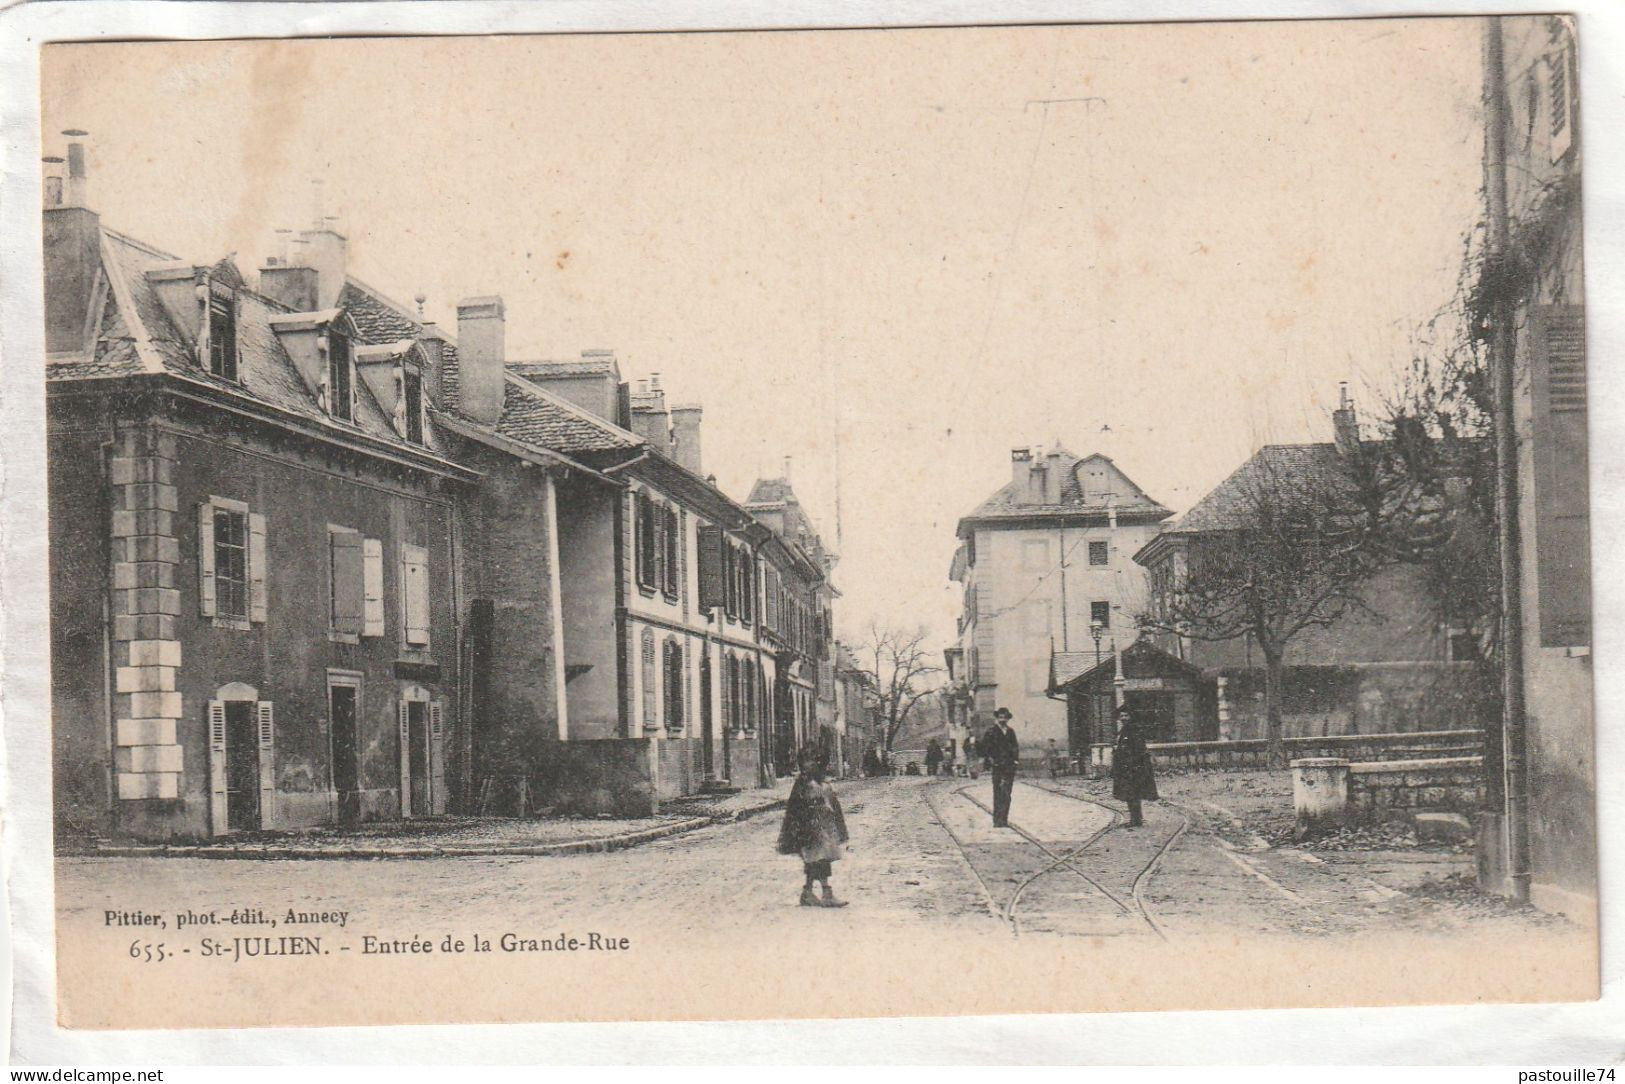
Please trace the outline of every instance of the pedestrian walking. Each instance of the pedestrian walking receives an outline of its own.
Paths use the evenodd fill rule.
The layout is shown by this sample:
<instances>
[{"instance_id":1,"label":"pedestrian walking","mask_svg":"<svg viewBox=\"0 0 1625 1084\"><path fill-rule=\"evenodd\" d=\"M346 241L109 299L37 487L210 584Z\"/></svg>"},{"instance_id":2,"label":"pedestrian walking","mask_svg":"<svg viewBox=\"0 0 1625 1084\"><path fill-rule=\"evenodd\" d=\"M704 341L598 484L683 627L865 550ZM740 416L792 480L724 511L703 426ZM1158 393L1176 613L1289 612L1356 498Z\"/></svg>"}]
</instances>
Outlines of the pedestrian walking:
<instances>
[{"instance_id":1,"label":"pedestrian walking","mask_svg":"<svg viewBox=\"0 0 1625 1084\"><path fill-rule=\"evenodd\" d=\"M1057 779L1062 772L1064 765L1056 740L1052 738L1048 740L1047 759L1047 764L1051 780Z\"/></svg>"},{"instance_id":2,"label":"pedestrian walking","mask_svg":"<svg viewBox=\"0 0 1625 1084\"><path fill-rule=\"evenodd\" d=\"M778 854L799 855L804 863L804 884L800 899L801 906L844 907L848 902L836 899L831 886L832 862L840 859L849 836L840 803L833 787L826 781L824 764L816 756L804 754L799 773L788 800L777 846ZM815 893L815 881L822 884L822 897Z\"/></svg>"},{"instance_id":3,"label":"pedestrian walking","mask_svg":"<svg viewBox=\"0 0 1625 1084\"><path fill-rule=\"evenodd\" d=\"M942 749L937 740L934 738L929 740L924 756L927 774L931 776L937 775L939 767L943 759Z\"/></svg>"},{"instance_id":4,"label":"pedestrian walking","mask_svg":"<svg viewBox=\"0 0 1625 1084\"><path fill-rule=\"evenodd\" d=\"M978 752L977 741L973 736L967 736L964 749L965 767L970 778L974 780L979 778L981 765L981 760Z\"/></svg>"},{"instance_id":5,"label":"pedestrian walking","mask_svg":"<svg viewBox=\"0 0 1625 1084\"><path fill-rule=\"evenodd\" d=\"M979 751L992 771L994 799L993 821L994 827L1007 827L1014 781L1019 759L1019 743L1010 722L1013 716L1009 708L999 707L994 713L995 725L988 730L978 744Z\"/></svg>"},{"instance_id":6,"label":"pedestrian walking","mask_svg":"<svg viewBox=\"0 0 1625 1084\"><path fill-rule=\"evenodd\" d=\"M1142 800L1157 800L1158 794L1154 777L1152 757L1147 747L1140 725L1130 710L1125 707L1117 711L1118 733L1114 744L1112 770L1114 798L1127 802L1129 814L1128 828L1143 825Z\"/></svg>"}]
</instances>

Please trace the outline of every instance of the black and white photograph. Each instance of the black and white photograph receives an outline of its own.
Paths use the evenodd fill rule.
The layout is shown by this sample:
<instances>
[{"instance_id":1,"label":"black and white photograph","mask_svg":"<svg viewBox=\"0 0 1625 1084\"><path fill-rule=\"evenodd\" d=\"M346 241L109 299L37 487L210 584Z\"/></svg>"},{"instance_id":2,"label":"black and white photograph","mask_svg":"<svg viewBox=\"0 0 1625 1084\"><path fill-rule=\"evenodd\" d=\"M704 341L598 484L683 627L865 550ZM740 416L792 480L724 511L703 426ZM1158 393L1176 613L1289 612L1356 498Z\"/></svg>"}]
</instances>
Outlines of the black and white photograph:
<instances>
[{"instance_id":1,"label":"black and white photograph","mask_svg":"<svg viewBox=\"0 0 1625 1084\"><path fill-rule=\"evenodd\" d=\"M49 782L57 1024L71 1030L973 1015L1585 1001L1600 995L1592 497L1582 201L1582 20L1541 15L696 32L55 41L40 46L41 352L14 352L42 417L41 682L48 675Z\"/></svg>"}]
</instances>

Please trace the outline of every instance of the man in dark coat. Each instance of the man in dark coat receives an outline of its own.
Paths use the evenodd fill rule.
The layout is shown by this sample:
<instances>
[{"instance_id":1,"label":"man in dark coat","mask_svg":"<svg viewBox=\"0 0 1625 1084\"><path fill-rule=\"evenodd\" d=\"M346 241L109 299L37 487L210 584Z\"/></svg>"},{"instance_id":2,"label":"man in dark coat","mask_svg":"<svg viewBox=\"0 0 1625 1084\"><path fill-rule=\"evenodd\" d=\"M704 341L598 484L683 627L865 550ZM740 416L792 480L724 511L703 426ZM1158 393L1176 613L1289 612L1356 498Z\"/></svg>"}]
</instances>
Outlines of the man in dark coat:
<instances>
[{"instance_id":1,"label":"man in dark coat","mask_svg":"<svg viewBox=\"0 0 1625 1084\"><path fill-rule=\"evenodd\" d=\"M992 773L994 800L993 821L994 827L1008 827L1008 819L1014 780L1019 759L1019 743L1010 722L1012 714L1008 708L1000 707L994 713L995 725L989 729L977 744L978 751L990 767Z\"/></svg>"},{"instance_id":2,"label":"man in dark coat","mask_svg":"<svg viewBox=\"0 0 1625 1084\"><path fill-rule=\"evenodd\" d=\"M1142 800L1156 800L1158 796L1153 770L1152 757L1147 748L1141 728L1128 708L1124 707L1117 711L1118 734L1114 744L1112 768L1113 797L1127 803L1129 812L1128 828L1143 825Z\"/></svg>"}]
</instances>

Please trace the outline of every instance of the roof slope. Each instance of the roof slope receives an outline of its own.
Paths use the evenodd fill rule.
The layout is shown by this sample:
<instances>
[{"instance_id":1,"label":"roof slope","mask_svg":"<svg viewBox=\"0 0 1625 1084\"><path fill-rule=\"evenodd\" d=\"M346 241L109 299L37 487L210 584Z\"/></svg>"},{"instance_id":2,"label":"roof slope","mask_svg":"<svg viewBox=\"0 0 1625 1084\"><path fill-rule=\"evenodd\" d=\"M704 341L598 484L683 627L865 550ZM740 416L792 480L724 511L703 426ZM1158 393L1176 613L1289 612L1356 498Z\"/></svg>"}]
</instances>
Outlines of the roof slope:
<instances>
[{"instance_id":1,"label":"roof slope","mask_svg":"<svg viewBox=\"0 0 1625 1084\"><path fill-rule=\"evenodd\" d=\"M966 516L962 522L982 520L1016 519L1106 512L1114 509L1118 515L1162 519L1172 514L1170 510L1146 494L1108 457L1098 453L1080 457L1058 447L1052 454L1034 459L1059 463L1062 479L1058 503L1032 502L1014 480L1001 487ZM1114 493L1110 501L1087 495L1079 477L1079 468L1099 465L1126 491L1120 494Z\"/></svg>"},{"instance_id":2,"label":"roof slope","mask_svg":"<svg viewBox=\"0 0 1625 1084\"><path fill-rule=\"evenodd\" d=\"M1183 515L1164 529L1165 534L1190 534L1243 529L1251 524L1256 492L1278 479L1334 483L1343 477L1341 456L1334 443L1265 445Z\"/></svg>"}]
</instances>

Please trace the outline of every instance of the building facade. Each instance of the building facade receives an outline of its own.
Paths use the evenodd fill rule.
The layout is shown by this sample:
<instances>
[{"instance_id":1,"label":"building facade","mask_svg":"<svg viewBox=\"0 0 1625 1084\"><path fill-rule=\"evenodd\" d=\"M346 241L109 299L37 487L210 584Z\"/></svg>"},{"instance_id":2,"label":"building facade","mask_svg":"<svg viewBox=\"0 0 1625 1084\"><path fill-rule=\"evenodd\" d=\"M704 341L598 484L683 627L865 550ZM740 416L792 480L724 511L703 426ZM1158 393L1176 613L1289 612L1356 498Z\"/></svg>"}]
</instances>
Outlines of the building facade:
<instances>
[{"instance_id":1,"label":"building facade","mask_svg":"<svg viewBox=\"0 0 1625 1084\"><path fill-rule=\"evenodd\" d=\"M949 576L963 588L956 661L969 696L968 723L978 731L991 724L994 708L1009 707L1025 750L1038 757L1052 739L1064 748L1070 742L1065 700L1050 696L1051 652L1093 652L1097 636L1104 652L1134 640L1134 618L1145 602L1145 570L1132 559L1171 514L1102 454L1078 457L1060 448L1044 453L1023 448L1012 451L1012 480L958 523L959 544Z\"/></svg>"}]
</instances>

